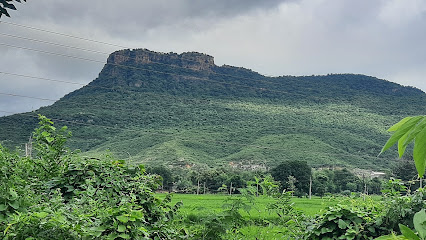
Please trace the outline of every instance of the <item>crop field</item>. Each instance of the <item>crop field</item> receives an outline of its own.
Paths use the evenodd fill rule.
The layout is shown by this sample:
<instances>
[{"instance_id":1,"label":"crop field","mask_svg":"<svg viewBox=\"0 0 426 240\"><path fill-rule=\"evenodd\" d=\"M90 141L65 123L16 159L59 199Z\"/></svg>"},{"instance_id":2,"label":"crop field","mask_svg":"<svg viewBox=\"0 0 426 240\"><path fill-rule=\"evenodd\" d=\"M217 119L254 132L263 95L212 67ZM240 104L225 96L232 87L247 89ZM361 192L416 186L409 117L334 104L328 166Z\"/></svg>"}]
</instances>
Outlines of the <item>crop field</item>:
<instances>
[{"instance_id":1,"label":"crop field","mask_svg":"<svg viewBox=\"0 0 426 240\"><path fill-rule=\"evenodd\" d=\"M199 216L215 213L222 211L222 207L230 197L229 195L213 194L202 194L198 195L194 194L173 194L172 203L175 203L181 201L183 204L179 212L186 215L191 214L196 214ZM294 203L295 208L303 212L304 214L312 216L319 213L328 206L332 206L338 203L341 199L333 197L324 197L326 198L313 197L312 199L296 197L292 199ZM273 203L274 199L266 196L254 197L254 203L252 208L249 213L242 212L242 214L251 218L273 218L277 216L267 210L268 204Z\"/></svg>"},{"instance_id":2,"label":"crop field","mask_svg":"<svg viewBox=\"0 0 426 240\"><path fill-rule=\"evenodd\" d=\"M268 206L277 200L267 196L259 196L252 199L253 202L245 201L251 207L248 213L240 209L242 216L251 223L242 225L237 231L228 232L225 239L288 239L288 231L292 230L276 224L278 217L274 212L268 210ZM173 194L172 200L172 204L179 202L183 203L179 211L180 217L194 226L215 215L219 214L224 210L223 205L230 202L230 196L222 194ZM307 216L313 216L320 213L326 208L348 199L344 197L323 197L325 198L313 197L312 199L306 198L299 198L295 197L290 200L293 202L295 209L302 211ZM158 194L162 199L166 194ZM238 198L238 195L233 195L232 199Z\"/></svg>"}]
</instances>

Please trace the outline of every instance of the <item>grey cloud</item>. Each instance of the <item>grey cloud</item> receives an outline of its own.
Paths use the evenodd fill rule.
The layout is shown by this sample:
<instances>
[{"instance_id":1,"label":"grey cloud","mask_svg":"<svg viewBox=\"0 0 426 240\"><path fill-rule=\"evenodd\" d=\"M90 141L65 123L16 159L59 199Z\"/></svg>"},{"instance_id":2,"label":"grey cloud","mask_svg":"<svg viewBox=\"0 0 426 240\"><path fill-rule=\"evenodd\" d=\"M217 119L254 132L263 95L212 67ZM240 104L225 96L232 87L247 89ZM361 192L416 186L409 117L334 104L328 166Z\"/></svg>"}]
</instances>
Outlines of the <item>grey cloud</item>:
<instances>
[{"instance_id":1,"label":"grey cloud","mask_svg":"<svg viewBox=\"0 0 426 240\"><path fill-rule=\"evenodd\" d=\"M113 30L119 33L122 28L127 29L130 25L134 31L143 31L160 26L174 24L193 18L203 18L234 17L240 14L243 14L254 9L267 9L275 7L286 0L265 0L261 1L255 0L175 0L138 1L130 0L111 1L101 0L93 0L89 2L83 1L68 1L40 0L38 1L28 2L20 10L16 17L21 22L31 19L44 22L50 21L54 24L64 26L82 27L83 28L89 26Z\"/></svg>"},{"instance_id":2,"label":"grey cloud","mask_svg":"<svg viewBox=\"0 0 426 240\"><path fill-rule=\"evenodd\" d=\"M176 0L137 1L131 0L112 1L108 0L73 1L38 0L28 1L12 12L12 18L4 20L112 43L138 48L148 48L152 50L166 52L200 51L214 56L217 63L246 67L267 75L303 75L337 73L357 73L370 75L426 90L426 82L422 77L426 75L426 67L423 59L426 54L426 33L423 29L426 22L426 3L402 1L363 0L359 1L341 0ZM96 78L103 65L60 57L14 49L0 46L0 71L7 69L13 72L76 82L87 83ZM1 89L16 93L57 99L76 87L33 80L27 81L0 75ZM118 48L0 24L0 32L26 36L109 53ZM49 51L105 61L107 56L0 37L0 41ZM10 108L8 103L23 111L31 110L30 105L47 104L41 103L2 97L0 101L0 108Z\"/></svg>"}]
</instances>

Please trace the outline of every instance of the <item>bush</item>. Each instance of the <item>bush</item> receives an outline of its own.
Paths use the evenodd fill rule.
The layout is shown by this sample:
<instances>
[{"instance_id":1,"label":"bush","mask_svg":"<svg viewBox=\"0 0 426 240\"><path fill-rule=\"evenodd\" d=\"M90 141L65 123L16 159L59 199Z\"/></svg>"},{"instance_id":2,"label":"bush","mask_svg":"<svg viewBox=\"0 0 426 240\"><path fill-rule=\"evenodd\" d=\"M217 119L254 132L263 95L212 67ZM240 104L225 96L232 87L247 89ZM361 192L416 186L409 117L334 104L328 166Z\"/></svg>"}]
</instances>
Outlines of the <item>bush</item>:
<instances>
[{"instance_id":1,"label":"bush","mask_svg":"<svg viewBox=\"0 0 426 240\"><path fill-rule=\"evenodd\" d=\"M308 240L347 239L372 239L375 237L379 236L374 218L377 216L366 209L363 210L359 209L353 209L348 206L340 204L334 207L329 207L325 213L317 217L312 225L308 228L307 235Z\"/></svg>"},{"instance_id":2,"label":"bush","mask_svg":"<svg viewBox=\"0 0 426 240\"><path fill-rule=\"evenodd\" d=\"M128 165L123 161L106 156L102 158L81 158L64 148L67 134L62 134L64 128L58 133L50 120L41 116L40 126L35 132L37 154L35 159L21 157L17 154L12 154L0 146L0 163L2 163L0 182L0 230L6 239L77 239L150 239L154 238L167 239L178 239L181 233L174 230L171 222L180 204L170 206L171 194L162 200L155 196L154 191L161 184L161 178L155 175L147 175L143 166L136 167Z\"/></svg>"}]
</instances>

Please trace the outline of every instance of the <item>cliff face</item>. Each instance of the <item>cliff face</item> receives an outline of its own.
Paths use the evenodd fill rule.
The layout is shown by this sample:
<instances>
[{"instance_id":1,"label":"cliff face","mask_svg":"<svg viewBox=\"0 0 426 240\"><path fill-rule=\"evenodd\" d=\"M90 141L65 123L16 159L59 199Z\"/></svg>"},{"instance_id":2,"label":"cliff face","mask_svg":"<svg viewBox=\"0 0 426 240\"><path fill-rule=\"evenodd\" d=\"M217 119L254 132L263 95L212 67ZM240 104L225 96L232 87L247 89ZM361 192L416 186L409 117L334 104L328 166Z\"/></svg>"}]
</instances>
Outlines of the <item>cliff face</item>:
<instances>
[{"instance_id":1,"label":"cliff face","mask_svg":"<svg viewBox=\"0 0 426 240\"><path fill-rule=\"evenodd\" d=\"M180 54L172 53L165 53L155 52L144 49L137 49L131 50L127 49L114 52L109 57L107 61L108 64L127 65L140 65L154 63L164 64L196 70L208 71L215 66L213 57L208 55L196 52L188 52Z\"/></svg>"}]
</instances>

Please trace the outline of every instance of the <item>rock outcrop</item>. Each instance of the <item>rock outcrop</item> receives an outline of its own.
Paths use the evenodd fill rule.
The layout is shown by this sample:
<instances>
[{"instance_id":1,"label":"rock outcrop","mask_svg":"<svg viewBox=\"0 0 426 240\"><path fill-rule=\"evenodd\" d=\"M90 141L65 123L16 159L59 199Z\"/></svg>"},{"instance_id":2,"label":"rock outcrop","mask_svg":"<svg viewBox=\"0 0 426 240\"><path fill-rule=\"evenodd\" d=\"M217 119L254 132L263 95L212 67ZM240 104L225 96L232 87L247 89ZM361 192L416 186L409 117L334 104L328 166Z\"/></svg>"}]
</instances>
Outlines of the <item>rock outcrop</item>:
<instances>
[{"instance_id":1,"label":"rock outcrop","mask_svg":"<svg viewBox=\"0 0 426 240\"><path fill-rule=\"evenodd\" d=\"M165 53L155 52L144 49L128 49L124 50L120 50L115 52L110 55L107 61L108 64L124 65L134 64L139 65L155 63L160 64L164 64L196 70L205 71L211 70L212 67L215 66L213 57L208 55L196 52L186 52L181 54L171 53Z\"/></svg>"}]
</instances>

